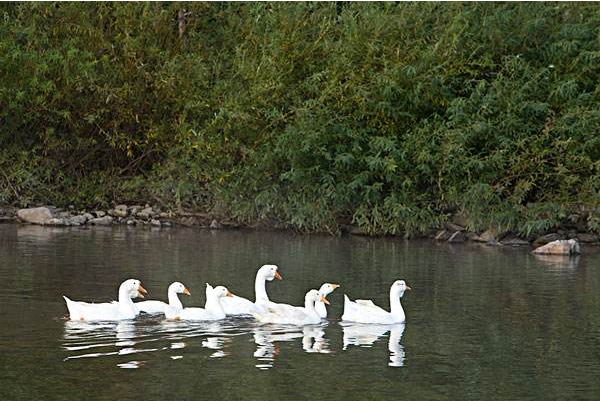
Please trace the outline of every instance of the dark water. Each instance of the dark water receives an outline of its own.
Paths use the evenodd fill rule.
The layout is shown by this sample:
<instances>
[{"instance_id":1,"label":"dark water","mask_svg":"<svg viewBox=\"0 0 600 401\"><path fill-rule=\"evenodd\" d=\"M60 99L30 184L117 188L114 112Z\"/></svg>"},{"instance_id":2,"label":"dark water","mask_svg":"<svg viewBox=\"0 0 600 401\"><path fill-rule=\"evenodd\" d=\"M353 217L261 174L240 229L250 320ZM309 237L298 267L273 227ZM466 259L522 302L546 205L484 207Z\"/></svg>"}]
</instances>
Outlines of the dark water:
<instances>
[{"instance_id":1,"label":"dark water","mask_svg":"<svg viewBox=\"0 0 600 401\"><path fill-rule=\"evenodd\" d=\"M0 400L76 399L125 400L175 399L280 400L363 400L600 399L600 251L588 248L580 258L536 258L526 250L387 239L337 238L243 231L217 232L190 230L92 229L62 229L0 224ZM114 300L119 282L131 276L142 280L152 299L164 299L167 285L176 280L184 282L193 294L184 300L185 305L204 305L204 282L227 285L236 294L253 297L254 271L264 263L277 263L285 280L267 284L271 300L301 304L305 291L327 281L343 285L331 295L330 319L322 325L300 328L264 326L243 318L211 323L168 322L158 317L143 317L130 322L91 324L63 321L66 308L60 295L67 294L76 300ZM387 308L389 284L402 277L414 288L402 299L408 319L405 326L340 326L344 291L354 298L369 298Z\"/></svg>"}]
</instances>

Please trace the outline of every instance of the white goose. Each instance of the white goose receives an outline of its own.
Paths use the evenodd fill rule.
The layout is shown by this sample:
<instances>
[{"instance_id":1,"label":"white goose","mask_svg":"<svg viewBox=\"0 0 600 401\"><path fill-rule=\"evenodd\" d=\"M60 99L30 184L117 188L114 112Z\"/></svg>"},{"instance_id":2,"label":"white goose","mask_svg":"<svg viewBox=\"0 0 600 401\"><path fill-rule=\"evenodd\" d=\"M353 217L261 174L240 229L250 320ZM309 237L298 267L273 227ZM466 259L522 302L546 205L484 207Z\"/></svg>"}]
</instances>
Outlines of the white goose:
<instances>
[{"instance_id":1,"label":"white goose","mask_svg":"<svg viewBox=\"0 0 600 401\"><path fill-rule=\"evenodd\" d=\"M128 279L121 284L119 288L118 301L106 303L91 303L74 301L63 295L69 312L69 316L70 320L90 321L100 321L133 319L139 314L139 310L132 301L132 298L139 297L143 298L146 291L139 280L135 279Z\"/></svg>"},{"instance_id":2,"label":"white goose","mask_svg":"<svg viewBox=\"0 0 600 401\"><path fill-rule=\"evenodd\" d=\"M287 304L270 302L267 309L281 313L291 312L295 310L302 310L302 307L294 306ZM323 296L324 299L337 288L340 286L337 284L324 283L318 291L319 295ZM324 302L315 302L315 308L317 312L322 319L327 317L327 310Z\"/></svg>"},{"instance_id":3,"label":"white goose","mask_svg":"<svg viewBox=\"0 0 600 401\"><path fill-rule=\"evenodd\" d=\"M340 287L338 284L334 284L326 283L320 287L319 292L325 298L337 288ZM315 308L320 317L323 319L327 318L327 310L325 304L325 302L318 302L315 304Z\"/></svg>"},{"instance_id":4,"label":"white goose","mask_svg":"<svg viewBox=\"0 0 600 401\"><path fill-rule=\"evenodd\" d=\"M275 265L263 265L257 272L255 280L255 303L243 297L235 296L222 299L221 304L227 315L251 315L258 312L264 312L270 301L266 292L266 281L271 281L275 279L281 280L282 278L278 271L278 267Z\"/></svg>"},{"instance_id":5,"label":"white goose","mask_svg":"<svg viewBox=\"0 0 600 401\"><path fill-rule=\"evenodd\" d=\"M362 323L386 324L401 323L405 321L405 314L400 301L406 290L412 290L403 280L397 280L392 285L390 289L390 312L387 311L377 306L370 300L357 300L353 302L344 294L344 312L342 316L342 321L348 321Z\"/></svg>"},{"instance_id":6,"label":"white goose","mask_svg":"<svg viewBox=\"0 0 600 401\"><path fill-rule=\"evenodd\" d=\"M194 307L177 309L170 306L170 305L165 308L165 315L167 319L178 320L200 320L204 321L225 319L226 315L221 304L222 297L232 297L233 295L228 291L226 287L222 286L213 287L207 283L206 286L206 299L205 308Z\"/></svg>"},{"instance_id":7,"label":"white goose","mask_svg":"<svg viewBox=\"0 0 600 401\"><path fill-rule=\"evenodd\" d=\"M318 291L313 289L307 292L305 298L305 303L304 307L286 308L277 307L275 308L268 307L265 313L254 313L253 316L262 323L273 323L280 324L301 325L316 324L321 322L321 318L315 308L315 303L318 302L330 303Z\"/></svg>"},{"instance_id":8,"label":"white goose","mask_svg":"<svg viewBox=\"0 0 600 401\"><path fill-rule=\"evenodd\" d=\"M150 314L164 313L167 306L168 305L176 309L183 309L183 306L177 294L184 294L188 296L191 295L189 291L182 283L178 282L173 282L168 288L168 304L162 301L153 300L143 301L135 303L135 306L142 312Z\"/></svg>"}]
</instances>

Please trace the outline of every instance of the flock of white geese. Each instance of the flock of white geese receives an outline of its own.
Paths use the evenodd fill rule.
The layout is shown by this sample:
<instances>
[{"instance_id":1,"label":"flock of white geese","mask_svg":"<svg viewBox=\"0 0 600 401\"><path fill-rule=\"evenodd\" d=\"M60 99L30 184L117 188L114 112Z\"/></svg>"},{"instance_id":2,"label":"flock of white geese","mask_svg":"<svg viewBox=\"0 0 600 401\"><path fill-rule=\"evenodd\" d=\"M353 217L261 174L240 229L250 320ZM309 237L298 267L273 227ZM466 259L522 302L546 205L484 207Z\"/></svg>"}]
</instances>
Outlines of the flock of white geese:
<instances>
[{"instance_id":1,"label":"flock of white geese","mask_svg":"<svg viewBox=\"0 0 600 401\"><path fill-rule=\"evenodd\" d=\"M255 301L234 295L224 286L212 286L206 283L206 301L204 308L196 307L184 307L179 298L179 294L190 295L189 291L181 282L174 282L168 288L168 303L155 300L142 301L134 303L132 299L144 296L147 292L138 279L128 279L119 286L118 300L107 303L90 303L72 300L64 296L69 313L69 319L79 321L111 321L133 319L142 312L150 314L164 314L168 320L212 321L224 319L228 316L251 316L263 323L298 325L319 324L327 315L326 305L330 304L326 297L340 285L325 283L318 289L311 289L306 293L304 306L295 306L283 303L271 302L266 291L266 282L282 278L276 265L264 265L257 272L255 282ZM402 280L396 280L390 288L390 310L388 311L376 305L370 300L359 299L352 301L344 294L344 310L341 320L350 322L372 324L389 324L404 323L405 313L400 301L405 291L412 289Z\"/></svg>"}]
</instances>

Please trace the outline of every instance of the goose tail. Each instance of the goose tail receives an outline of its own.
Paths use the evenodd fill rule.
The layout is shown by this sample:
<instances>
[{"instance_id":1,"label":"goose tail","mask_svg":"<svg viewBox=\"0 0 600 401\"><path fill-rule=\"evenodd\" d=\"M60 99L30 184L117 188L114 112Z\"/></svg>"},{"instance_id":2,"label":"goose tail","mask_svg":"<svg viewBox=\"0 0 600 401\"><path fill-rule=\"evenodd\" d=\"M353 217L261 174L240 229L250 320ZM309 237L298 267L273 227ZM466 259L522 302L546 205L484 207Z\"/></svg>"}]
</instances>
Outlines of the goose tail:
<instances>
[{"instance_id":1,"label":"goose tail","mask_svg":"<svg viewBox=\"0 0 600 401\"><path fill-rule=\"evenodd\" d=\"M76 313L75 302L68 298L67 296L63 295L63 300L64 298L69 314L69 318L70 316L71 320Z\"/></svg>"}]
</instances>

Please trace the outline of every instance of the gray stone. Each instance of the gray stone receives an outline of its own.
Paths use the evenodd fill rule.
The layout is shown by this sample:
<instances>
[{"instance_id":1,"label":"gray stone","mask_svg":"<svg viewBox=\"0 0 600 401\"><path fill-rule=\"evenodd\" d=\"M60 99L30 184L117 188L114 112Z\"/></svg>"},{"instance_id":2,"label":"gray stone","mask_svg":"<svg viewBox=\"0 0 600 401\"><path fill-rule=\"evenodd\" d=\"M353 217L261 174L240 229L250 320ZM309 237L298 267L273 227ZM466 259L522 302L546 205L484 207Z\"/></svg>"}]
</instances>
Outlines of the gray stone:
<instances>
[{"instance_id":1,"label":"gray stone","mask_svg":"<svg viewBox=\"0 0 600 401\"><path fill-rule=\"evenodd\" d=\"M64 219L68 219L71 217L71 213L67 211L60 211L62 212L54 213L53 212L53 216L57 218Z\"/></svg>"},{"instance_id":2,"label":"gray stone","mask_svg":"<svg viewBox=\"0 0 600 401\"><path fill-rule=\"evenodd\" d=\"M152 215L153 212L151 207L147 207L137 213L137 217L144 220L149 220Z\"/></svg>"},{"instance_id":3,"label":"gray stone","mask_svg":"<svg viewBox=\"0 0 600 401\"><path fill-rule=\"evenodd\" d=\"M575 239L571 239L567 240L557 240L546 244L533 250L533 253L537 254L550 255L572 255L580 253L580 249L579 245Z\"/></svg>"},{"instance_id":4,"label":"gray stone","mask_svg":"<svg viewBox=\"0 0 600 401\"><path fill-rule=\"evenodd\" d=\"M582 243L596 243L600 242L600 235L595 234L591 233L580 233L576 235L577 240Z\"/></svg>"},{"instance_id":5,"label":"gray stone","mask_svg":"<svg viewBox=\"0 0 600 401\"><path fill-rule=\"evenodd\" d=\"M114 215L118 217L127 217L128 215L128 209L126 205L117 205L113 210Z\"/></svg>"},{"instance_id":6,"label":"gray stone","mask_svg":"<svg viewBox=\"0 0 600 401\"><path fill-rule=\"evenodd\" d=\"M113 224L112 223L113 219L111 216L104 216L102 217L94 218L88 221L88 224L93 225L100 225L104 226Z\"/></svg>"},{"instance_id":7,"label":"gray stone","mask_svg":"<svg viewBox=\"0 0 600 401\"><path fill-rule=\"evenodd\" d=\"M128 211L129 211L131 215L136 215L139 211L143 209L143 207L138 205L128 206Z\"/></svg>"},{"instance_id":8,"label":"gray stone","mask_svg":"<svg viewBox=\"0 0 600 401\"><path fill-rule=\"evenodd\" d=\"M136 225L137 221L134 219L130 219L128 220L127 220L126 224L129 225Z\"/></svg>"},{"instance_id":9,"label":"gray stone","mask_svg":"<svg viewBox=\"0 0 600 401\"><path fill-rule=\"evenodd\" d=\"M156 227L160 227L161 226L161 222L160 221L156 219L152 219L150 222L151 225Z\"/></svg>"},{"instance_id":10,"label":"gray stone","mask_svg":"<svg viewBox=\"0 0 600 401\"><path fill-rule=\"evenodd\" d=\"M497 240L497 235L496 231L492 229L488 229L482 233L478 236L473 238L474 241L487 243L493 240Z\"/></svg>"},{"instance_id":11,"label":"gray stone","mask_svg":"<svg viewBox=\"0 0 600 401\"><path fill-rule=\"evenodd\" d=\"M197 223L197 221L195 217L191 216L187 216L185 217L181 217L179 220L179 224L190 227L196 225Z\"/></svg>"},{"instance_id":12,"label":"gray stone","mask_svg":"<svg viewBox=\"0 0 600 401\"><path fill-rule=\"evenodd\" d=\"M534 240L534 244L540 246L538 245L543 245L557 240L564 239L564 236L558 233L551 233L539 237Z\"/></svg>"},{"instance_id":13,"label":"gray stone","mask_svg":"<svg viewBox=\"0 0 600 401\"><path fill-rule=\"evenodd\" d=\"M69 220L70 225L79 226L85 224L87 220L85 216L83 215L75 215L77 216L72 216Z\"/></svg>"},{"instance_id":14,"label":"gray stone","mask_svg":"<svg viewBox=\"0 0 600 401\"><path fill-rule=\"evenodd\" d=\"M95 217L90 213L85 212L84 214L83 212L83 217L85 217L86 221L89 220L93 219Z\"/></svg>"},{"instance_id":15,"label":"gray stone","mask_svg":"<svg viewBox=\"0 0 600 401\"><path fill-rule=\"evenodd\" d=\"M529 241L527 241L518 237L514 236L508 236L505 238L501 240L502 245L513 246L528 246L530 245Z\"/></svg>"},{"instance_id":16,"label":"gray stone","mask_svg":"<svg viewBox=\"0 0 600 401\"><path fill-rule=\"evenodd\" d=\"M97 211L93 211L92 214L97 218L101 218L105 216L106 216L106 212L105 212L101 210Z\"/></svg>"},{"instance_id":17,"label":"gray stone","mask_svg":"<svg viewBox=\"0 0 600 401\"><path fill-rule=\"evenodd\" d=\"M166 221L161 224L165 227L172 227L172 223L170 221Z\"/></svg>"},{"instance_id":18,"label":"gray stone","mask_svg":"<svg viewBox=\"0 0 600 401\"><path fill-rule=\"evenodd\" d=\"M158 216L162 219L163 219L171 217L170 214L171 213L162 212L158 214L160 215Z\"/></svg>"},{"instance_id":19,"label":"gray stone","mask_svg":"<svg viewBox=\"0 0 600 401\"><path fill-rule=\"evenodd\" d=\"M462 242L466 241L467 238L465 232L463 231L456 231L449 237L448 242Z\"/></svg>"},{"instance_id":20,"label":"gray stone","mask_svg":"<svg viewBox=\"0 0 600 401\"><path fill-rule=\"evenodd\" d=\"M215 219L213 219L209 227L213 229L215 229L222 228L222 225Z\"/></svg>"},{"instance_id":21,"label":"gray stone","mask_svg":"<svg viewBox=\"0 0 600 401\"><path fill-rule=\"evenodd\" d=\"M37 208L19 209L17 212L17 217L22 221L34 224L44 224L53 217L49 209L45 207L35 207Z\"/></svg>"},{"instance_id":22,"label":"gray stone","mask_svg":"<svg viewBox=\"0 0 600 401\"><path fill-rule=\"evenodd\" d=\"M55 218L57 217L47 220L44 224L44 225L59 226L63 226L70 225L66 223L65 219L61 218Z\"/></svg>"}]
</instances>

